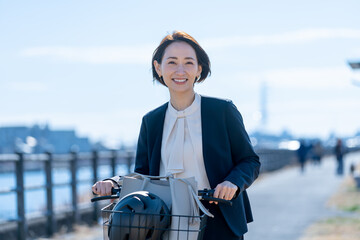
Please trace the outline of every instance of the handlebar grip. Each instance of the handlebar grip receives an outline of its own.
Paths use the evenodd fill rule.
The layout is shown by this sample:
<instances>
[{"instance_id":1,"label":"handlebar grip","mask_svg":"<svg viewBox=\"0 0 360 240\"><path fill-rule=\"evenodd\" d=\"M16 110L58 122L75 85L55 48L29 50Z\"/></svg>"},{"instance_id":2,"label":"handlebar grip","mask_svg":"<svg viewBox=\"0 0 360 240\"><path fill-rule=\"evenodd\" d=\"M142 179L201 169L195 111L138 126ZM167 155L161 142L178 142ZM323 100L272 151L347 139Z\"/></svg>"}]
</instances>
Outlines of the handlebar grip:
<instances>
[{"instance_id":1,"label":"handlebar grip","mask_svg":"<svg viewBox=\"0 0 360 240\"><path fill-rule=\"evenodd\" d=\"M111 190L111 195L103 196L95 197L91 199L91 202L100 201L100 200L115 199L119 198L120 194L121 188L117 189L113 188ZM92 193L95 195L97 195L94 192Z\"/></svg>"},{"instance_id":2,"label":"handlebar grip","mask_svg":"<svg viewBox=\"0 0 360 240\"><path fill-rule=\"evenodd\" d=\"M230 206L232 206L232 202L231 200L227 200L219 198L214 198L213 195L215 191L214 189L203 189L205 190L200 190L199 189L198 194L201 198L202 199L208 201L214 201L229 205Z\"/></svg>"},{"instance_id":3,"label":"handlebar grip","mask_svg":"<svg viewBox=\"0 0 360 240\"><path fill-rule=\"evenodd\" d=\"M217 198L207 196L203 196L202 199L208 201L214 201L225 204L231 206L232 206L232 201L230 200L228 200Z\"/></svg>"},{"instance_id":4,"label":"handlebar grip","mask_svg":"<svg viewBox=\"0 0 360 240\"><path fill-rule=\"evenodd\" d=\"M99 201L100 200L115 199L119 198L119 196L115 195L109 195L107 196L103 196L95 197L91 199L91 202Z\"/></svg>"}]
</instances>

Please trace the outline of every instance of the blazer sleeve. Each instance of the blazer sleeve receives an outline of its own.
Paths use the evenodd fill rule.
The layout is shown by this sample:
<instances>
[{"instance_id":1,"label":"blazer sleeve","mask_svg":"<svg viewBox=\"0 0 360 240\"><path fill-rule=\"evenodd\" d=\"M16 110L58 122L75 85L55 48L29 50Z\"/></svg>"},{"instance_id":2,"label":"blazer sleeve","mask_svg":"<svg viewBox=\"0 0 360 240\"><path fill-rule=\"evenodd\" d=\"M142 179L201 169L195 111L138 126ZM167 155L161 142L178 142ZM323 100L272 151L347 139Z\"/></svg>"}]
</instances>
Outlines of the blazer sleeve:
<instances>
[{"instance_id":1,"label":"blazer sleeve","mask_svg":"<svg viewBox=\"0 0 360 240\"><path fill-rule=\"evenodd\" d=\"M244 126L242 117L240 113L232 102L227 103L226 116L226 125L230 143L232 160L234 165L233 168L225 179L225 180L229 181L238 186L238 193L242 192L250 186L255 180L258 177L260 169L260 163L258 155L254 151L247 133Z\"/></svg>"},{"instance_id":2,"label":"blazer sleeve","mask_svg":"<svg viewBox=\"0 0 360 240\"><path fill-rule=\"evenodd\" d=\"M148 137L146 121L145 117L143 117L138 140L136 155L135 163L135 167L134 171L138 173L148 175L149 173L149 169L148 148L148 144L147 137Z\"/></svg>"}]
</instances>

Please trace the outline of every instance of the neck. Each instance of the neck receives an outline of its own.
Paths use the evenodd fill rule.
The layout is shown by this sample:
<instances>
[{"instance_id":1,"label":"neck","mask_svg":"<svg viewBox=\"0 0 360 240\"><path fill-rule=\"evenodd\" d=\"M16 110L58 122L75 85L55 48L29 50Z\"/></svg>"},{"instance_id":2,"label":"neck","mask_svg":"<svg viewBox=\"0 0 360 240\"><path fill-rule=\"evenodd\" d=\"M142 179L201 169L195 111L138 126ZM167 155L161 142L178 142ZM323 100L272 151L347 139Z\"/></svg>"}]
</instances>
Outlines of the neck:
<instances>
[{"instance_id":1,"label":"neck","mask_svg":"<svg viewBox=\"0 0 360 240\"><path fill-rule=\"evenodd\" d=\"M170 92L170 101L172 105L177 111L181 111L185 109L190 106L193 102L195 98L195 92L193 91L189 92L180 94L175 94Z\"/></svg>"}]
</instances>

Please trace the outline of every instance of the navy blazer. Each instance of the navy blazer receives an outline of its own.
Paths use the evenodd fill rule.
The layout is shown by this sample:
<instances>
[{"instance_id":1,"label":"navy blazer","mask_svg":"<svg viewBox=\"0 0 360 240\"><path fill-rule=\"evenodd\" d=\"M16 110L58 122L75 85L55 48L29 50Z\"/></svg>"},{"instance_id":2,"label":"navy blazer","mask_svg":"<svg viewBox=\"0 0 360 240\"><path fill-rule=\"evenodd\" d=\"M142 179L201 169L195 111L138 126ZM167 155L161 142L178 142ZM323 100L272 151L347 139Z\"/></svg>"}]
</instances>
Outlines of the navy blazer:
<instances>
[{"instance_id":1,"label":"navy blazer","mask_svg":"<svg viewBox=\"0 0 360 240\"><path fill-rule=\"evenodd\" d=\"M215 188L220 183L227 180L237 185L239 189L237 197L233 201L233 206L228 206L223 204L219 204L221 211L225 218L228 225L235 235L240 236L247 232L247 223L253 221L250 205L246 190L258 176L260 167L260 163L259 158L253 149L245 129L241 115L235 106L231 101L208 97L201 96L201 113L202 135L204 164L211 188ZM135 168L135 172L148 175L158 176L159 172L161 156L161 147L165 115L168 104L168 102L150 112L143 117L138 141Z\"/></svg>"}]
</instances>

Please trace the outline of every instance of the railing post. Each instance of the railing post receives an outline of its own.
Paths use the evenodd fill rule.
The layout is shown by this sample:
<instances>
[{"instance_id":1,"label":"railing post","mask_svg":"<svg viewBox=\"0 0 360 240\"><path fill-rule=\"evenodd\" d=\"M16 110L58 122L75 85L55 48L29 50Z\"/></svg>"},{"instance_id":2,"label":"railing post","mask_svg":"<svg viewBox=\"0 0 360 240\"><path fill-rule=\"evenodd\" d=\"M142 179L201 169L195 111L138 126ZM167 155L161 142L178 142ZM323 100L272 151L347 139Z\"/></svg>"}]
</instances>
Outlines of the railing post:
<instances>
[{"instance_id":1,"label":"railing post","mask_svg":"<svg viewBox=\"0 0 360 240\"><path fill-rule=\"evenodd\" d=\"M47 162L46 160L45 163L46 183L46 189L47 209L47 213L46 211L47 219L47 234L48 236L52 236L54 234L55 230L54 212L53 209L53 192L52 171L52 165L53 157L51 153L49 152L45 152L48 156Z\"/></svg>"},{"instance_id":2,"label":"railing post","mask_svg":"<svg viewBox=\"0 0 360 240\"><path fill-rule=\"evenodd\" d=\"M92 153L92 159L93 177L93 183L97 182L98 180L97 167L98 169L98 153L95 149ZM97 222L98 218L98 213L99 209L98 202L94 202L93 205L94 206L93 211L93 221L96 222Z\"/></svg>"},{"instance_id":3,"label":"railing post","mask_svg":"<svg viewBox=\"0 0 360 240\"><path fill-rule=\"evenodd\" d=\"M116 165L117 151L115 150L110 151L112 152L111 160L112 176L115 176L116 174Z\"/></svg>"},{"instance_id":4,"label":"railing post","mask_svg":"<svg viewBox=\"0 0 360 240\"><path fill-rule=\"evenodd\" d=\"M76 177L77 169L77 162L78 158L77 153L76 151L71 151L72 158L70 162L71 168L70 166L71 174L71 184L72 200L72 204L73 220L73 224L77 222L78 222L79 218L78 208L77 201L77 175Z\"/></svg>"},{"instance_id":5,"label":"railing post","mask_svg":"<svg viewBox=\"0 0 360 240\"><path fill-rule=\"evenodd\" d=\"M25 240L27 231L26 226L25 210L24 185L24 155L22 152L18 152L19 159L16 163L16 183L17 189L16 187L17 197L17 206L18 230L17 234L18 236L18 240Z\"/></svg>"}]
</instances>

